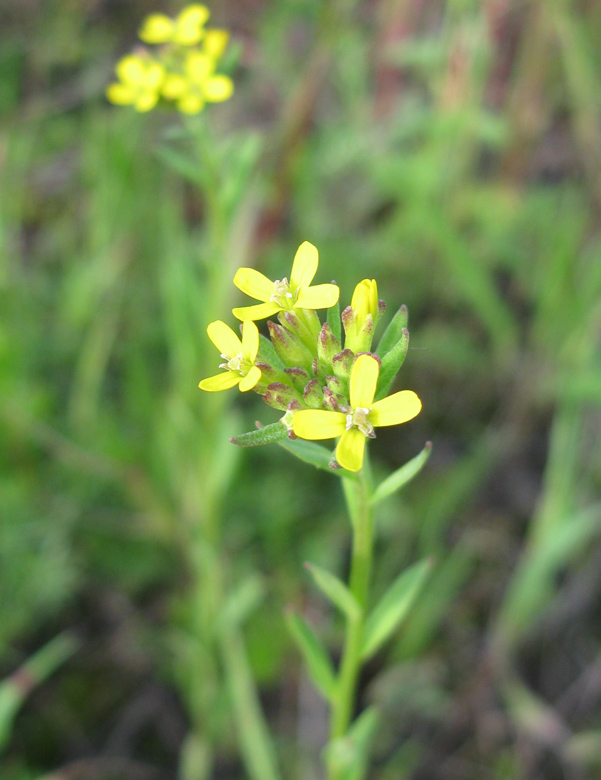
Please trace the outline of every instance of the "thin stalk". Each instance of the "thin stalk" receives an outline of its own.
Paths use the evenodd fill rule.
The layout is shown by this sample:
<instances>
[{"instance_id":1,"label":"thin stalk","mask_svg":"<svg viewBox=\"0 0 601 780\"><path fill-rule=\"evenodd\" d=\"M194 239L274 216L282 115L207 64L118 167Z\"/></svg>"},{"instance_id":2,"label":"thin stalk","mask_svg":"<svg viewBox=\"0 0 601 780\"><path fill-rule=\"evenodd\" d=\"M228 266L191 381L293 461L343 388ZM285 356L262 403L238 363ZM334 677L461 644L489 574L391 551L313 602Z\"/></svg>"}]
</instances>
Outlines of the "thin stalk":
<instances>
[{"instance_id":1,"label":"thin stalk","mask_svg":"<svg viewBox=\"0 0 601 780\"><path fill-rule=\"evenodd\" d=\"M357 617L348 620L344 646L338 681L338 690L332 705L331 734L332 739L343 737L348 730L352 718L356 691L361 665L361 650L363 627L366 613L370 582L373 553L373 516L370 500L372 491L367 460L357 480L342 479L345 497L351 518L353 530L353 542L350 578L350 589L361 608Z\"/></svg>"},{"instance_id":2,"label":"thin stalk","mask_svg":"<svg viewBox=\"0 0 601 780\"><path fill-rule=\"evenodd\" d=\"M280 780L275 752L258 697L241 633L236 627L228 627L221 632L221 651L225 667L227 682L234 714L240 747L245 766L252 780Z\"/></svg>"}]
</instances>

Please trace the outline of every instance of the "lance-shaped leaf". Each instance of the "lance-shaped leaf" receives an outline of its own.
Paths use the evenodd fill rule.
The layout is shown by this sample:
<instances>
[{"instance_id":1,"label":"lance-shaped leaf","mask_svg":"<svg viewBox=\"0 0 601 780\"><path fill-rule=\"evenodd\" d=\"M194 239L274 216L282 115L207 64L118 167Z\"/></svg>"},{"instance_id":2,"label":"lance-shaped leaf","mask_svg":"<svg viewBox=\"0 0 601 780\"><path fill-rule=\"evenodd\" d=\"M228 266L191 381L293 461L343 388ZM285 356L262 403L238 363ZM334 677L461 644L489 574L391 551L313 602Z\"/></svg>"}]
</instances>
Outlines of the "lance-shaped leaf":
<instances>
[{"instance_id":1,"label":"lance-shaped leaf","mask_svg":"<svg viewBox=\"0 0 601 780\"><path fill-rule=\"evenodd\" d=\"M339 299L335 305L327 310L327 322L331 329L333 336L341 344L341 327L340 306Z\"/></svg>"},{"instance_id":2,"label":"lance-shaped leaf","mask_svg":"<svg viewBox=\"0 0 601 780\"><path fill-rule=\"evenodd\" d=\"M312 441L297 439L293 440L285 439L278 442L280 446L302 461L317 468L325 470L340 477L347 479L357 479L356 475L342 469L335 469L330 466L332 458L332 454L327 448Z\"/></svg>"},{"instance_id":3,"label":"lance-shaped leaf","mask_svg":"<svg viewBox=\"0 0 601 780\"><path fill-rule=\"evenodd\" d=\"M389 352L382 358L378 383L378 389L376 395L375 400L380 400L386 396L397 374L403 363L407 353L409 342L409 333L407 329L403 327L401 338Z\"/></svg>"},{"instance_id":4,"label":"lance-shaped leaf","mask_svg":"<svg viewBox=\"0 0 601 780\"><path fill-rule=\"evenodd\" d=\"M291 611L286 614L286 624L291 634L306 662L309 674L313 682L327 700L331 701L335 692L336 684L334 671L331 660L322 644L301 616Z\"/></svg>"},{"instance_id":5,"label":"lance-shaped leaf","mask_svg":"<svg viewBox=\"0 0 601 780\"><path fill-rule=\"evenodd\" d=\"M316 584L328 599L351 620L353 620L360 616L361 608L353 595L344 583L334 575L326 570L314 564L308 562L304 564L311 574Z\"/></svg>"},{"instance_id":6,"label":"lance-shaped leaf","mask_svg":"<svg viewBox=\"0 0 601 780\"><path fill-rule=\"evenodd\" d=\"M364 628L362 652L362 658L366 659L372 656L400 625L405 618L420 592L427 577L432 567L432 559L426 559L415 564L400 574L387 591L366 621Z\"/></svg>"},{"instance_id":7,"label":"lance-shaped leaf","mask_svg":"<svg viewBox=\"0 0 601 780\"><path fill-rule=\"evenodd\" d=\"M396 345L403 335L403 330L407 328L408 320L408 313L406 305L402 305L396 313L384 332L378 344L376 351L377 355L382 358Z\"/></svg>"},{"instance_id":8,"label":"lance-shaped leaf","mask_svg":"<svg viewBox=\"0 0 601 780\"><path fill-rule=\"evenodd\" d=\"M244 448L259 446L280 441L287 438L287 431L286 426L279 422L258 428L258 430L245 433L228 439L232 443Z\"/></svg>"},{"instance_id":9,"label":"lance-shaped leaf","mask_svg":"<svg viewBox=\"0 0 601 780\"><path fill-rule=\"evenodd\" d=\"M376 504L400 489L417 475L427 461L430 455L432 446L430 442L427 442L424 448L418 455L402 466L380 483L374 492L370 502Z\"/></svg>"},{"instance_id":10,"label":"lance-shaped leaf","mask_svg":"<svg viewBox=\"0 0 601 780\"><path fill-rule=\"evenodd\" d=\"M33 689L40 684L71 657L78 647L78 641L72 633L64 632L50 641L25 662L21 667L10 676L0 682L0 752L4 749L11 736L14 720L19 710Z\"/></svg>"},{"instance_id":11,"label":"lance-shaped leaf","mask_svg":"<svg viewBox=\"0 0 601 780\"><path fill-rule=\"evenodd\" d=\"M217 621L219 629L230 629L235 626L241 626L252 612L258 607L265 595L265 586L261 576L252 573L228 596L219 614Z\"/></svg>"}]
</instances>

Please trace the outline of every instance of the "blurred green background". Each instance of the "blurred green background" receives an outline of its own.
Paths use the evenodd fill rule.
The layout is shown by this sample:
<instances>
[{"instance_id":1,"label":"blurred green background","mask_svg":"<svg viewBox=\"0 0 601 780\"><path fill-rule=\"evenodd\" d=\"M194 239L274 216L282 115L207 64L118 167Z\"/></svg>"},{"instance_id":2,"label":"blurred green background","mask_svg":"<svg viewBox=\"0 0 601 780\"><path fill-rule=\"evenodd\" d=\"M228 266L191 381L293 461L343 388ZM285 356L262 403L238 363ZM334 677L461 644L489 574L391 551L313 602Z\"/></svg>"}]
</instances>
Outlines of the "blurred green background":
<instances>
[{"instance_id":1,"label":"blurred green background","mask_svg":"<svg viewBox=\"0 0 601 780\"><path fill-rule=\"evenodd\" d=\"M335 659L340 647L339 625L309 583L302 563L309 559L345 575L350 535L336 478L303 466L276 447L238 452L226 438L278 417L258 399L232 394L220 428L204 426L198 381L216 366L204 327L213 318L233 319L202 296L207 279L220 272L228 285L242 256L274 279L287 273L297 245L308 239L320 250L319 281L337 280L347 304L358 280L375 277L390 314L404 302L410 311L411 346L396 389L411 388L423 398L423 413L410 425L382 432L371 448L378 473L395 468L433 441L433 453L425 470L378 514L376 593L413 559L434 555L435 572L400 636L365 670L360 702L376 702L386 717L373 751L373 780L587 779L601 774L601 546L601 447L601 2L580 0L247 0L214 2L211 23L232 30L235 97L201 115L213 137L210 158L189 167L179 118L162 110L143 115L108 105L103 95L117 59L130 49L142 18L151 11L178 12L181 4L100 0L3 0L0 9L0 678L1 779L167 780L177 776L180 752L207 686L206 667L187 630L196 610L188 531L209 500L200 473L206 452L236 476L224 493L222 539L228 582L257 582L258 597L243 634L287 778L319 778L315 759L325 740L326 716L284 628L284 607L295 604L326 637ZM214 778L245 778L228 726L228 711L216 713ZM211 191L225 204L226 223L211 221Z\"/></svg>"}]
</instances>

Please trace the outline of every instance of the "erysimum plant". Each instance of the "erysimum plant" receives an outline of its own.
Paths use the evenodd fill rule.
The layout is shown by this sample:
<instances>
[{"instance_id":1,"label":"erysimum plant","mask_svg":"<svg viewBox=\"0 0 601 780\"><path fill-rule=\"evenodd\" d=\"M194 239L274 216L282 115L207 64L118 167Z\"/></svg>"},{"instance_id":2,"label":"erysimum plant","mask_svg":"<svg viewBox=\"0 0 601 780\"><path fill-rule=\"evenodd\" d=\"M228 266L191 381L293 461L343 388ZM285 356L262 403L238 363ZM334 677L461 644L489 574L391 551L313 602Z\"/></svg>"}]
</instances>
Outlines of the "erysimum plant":
<instances>
[{"instance_id":1,"label":"erysimum plant","mask_svg":"<svg viewBox=\"0 0 601 780\"><path fill-rule=\"evenodd\" d=\"M289 278L272 281L252 268L240 268L233 279L238 288L261 303L232 310L242 322L242 341L221 320L209 324L209 336L222 355L224 373L201 381L200 388L214 393L234 386L259 393L267 405L283 412L279 420L229 440L242 447L252 447L277 442L299 459L340 476L351 522L353 539L350 578L347 584L330 572L313 565L308 566L316 585L345 617L346 629L341 661L337 669L317 636L300 615L291 612L287 617L291 633L303 654L313 682L329 702L331 717L326 762L328 780L360 780L367 775L370 738L377 724L377 711L368 708L353 721L357 684L362 665L380 649L406 617L429 572L429 561L421 561L400 574L375 607L370 600L375 506L417 474L429 456L429 443L420 454L375 486L371 476L367 444L379 427L407 423L418 415L423 405L413 389L388 393L408 353L407 308L399 308L373 350L375 329L385 310L375 280L365 279L357 284L349 306L340 313L339 290L335 284L312 284L318 269L318 251L306 241L298 248ZM260 335L253 322L277 315L277 320L266 323L270 338ZM333 451L314 442L331 439L337 440ZM317 310L328 310L325 322L320 321Z\"/></svg>"}]
</instances>

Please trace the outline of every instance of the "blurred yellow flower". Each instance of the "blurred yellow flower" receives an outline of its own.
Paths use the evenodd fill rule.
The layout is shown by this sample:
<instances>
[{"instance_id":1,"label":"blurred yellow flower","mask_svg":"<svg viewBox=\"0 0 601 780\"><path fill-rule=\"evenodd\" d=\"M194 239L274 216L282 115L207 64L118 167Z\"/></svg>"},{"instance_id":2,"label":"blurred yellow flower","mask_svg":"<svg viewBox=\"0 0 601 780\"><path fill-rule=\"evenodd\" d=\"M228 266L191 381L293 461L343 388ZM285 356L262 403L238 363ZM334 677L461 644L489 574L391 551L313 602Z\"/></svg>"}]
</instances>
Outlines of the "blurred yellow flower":
<instances>
[{"instance_id":1,"label":"blurred yellow flower","mask_svg":"<svg viewBox=\"0 0 601 780\"><path fill-rule=\"evenodd\" d=\"M170 74L166 77L162 91L163 96L169 100L175 100L178 108L182 112L188 114L196 114L202 111L206 102L221 102L230 98L233 92L233 82L227 75L215 74L216 60L204 52L192 51L187 54L184 69L184 75L178 74Z\"/></svg>"},{"instance_id":2,"label":"blurred yellow flower","mask_svg":"<svg viewBox=\"0 0 601 780\"><path fill-rule=\"evenodd\" d=\"M406 422L414 418L421 410L421 401L413 391L401 391L374 403L379 373L379 361L370 354L361 354L353 365L350 378L350 408L348 412L319 410L301 410L294 413L292 424L294 434L302 439L319 440L340 437L335 453L335 457L340 466L352 472L358 472L363 464L366 437L375 438L374 427L392 426Z\"/></svg>"},{"instance_id":3,"label":"blurred yellow flower","mask_svg":"<svg viewBox=\"0 0 601 780\"><path fill-rule=\"evenodd\" d=\"M264 319L282 311L288 311L294 309L315 309L330 308L338 302L339 288L332 284L310 285L316 273L318 265L318 252L315 246L305 240L298 249L294 259L290 280L286 278L273 282L253 268L240 268L234 278L234 284L243 292L253 298L260 300L261 304L233 309L234 316L243 321Z\"/></svg>"},{"instance_id":4,"label":"blurred yellow flower","mask_svg":"<svg viewBox=\"0 0 601 780\"><path fill-rule=\"evenodd\" d=\"M106 94L109 101L118 105L133 105L138 112L145 112L151 110L158 102L162 85L165 78L165 71L163 65L154 60L135 55L130 55L121 59L117 64L115 70L120 82L108 86Z\"/></svg>"},{"instance_id":5,"label":"blurred yellow flower","mask_svg":"<svg viewBox=\"0 0 601 780\"><path fill-rule=\"evenodd\" d=\"M210 15L209 11L203 4L192 4L181 11L181 12L174 20L163 14L152 14L145 19L142 27L139 32L140 39L146 43L153 44L173 43L184 46L190 46L199 43L205 34L204 26Z\"/></svg>"},{"instance_id":6,"label":"blurred yellow flower","mask_svg":"<svg viewBox=\"0 0 601 780\"><path fill-rule=\"evenodd\" d=\"M249 321L244 323L242 327L242 341L231 328L221 321L216 321L209 324L207 330L208 336L220 352L222 357L225 362L219 365L226 371L203 380L199 384L200 389L211 392L217 392L239 385L240 391L245 392L251 390L259 381L261 377L261 370L254 365L259 349L259 332L254 322Z\"/></svg>"}]
</instances>

